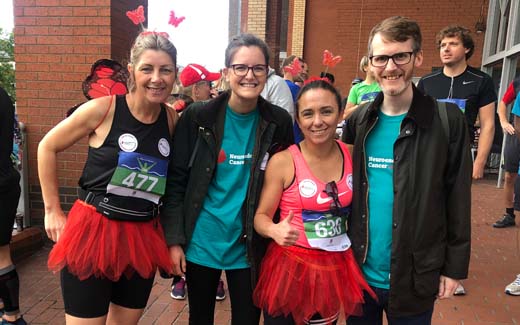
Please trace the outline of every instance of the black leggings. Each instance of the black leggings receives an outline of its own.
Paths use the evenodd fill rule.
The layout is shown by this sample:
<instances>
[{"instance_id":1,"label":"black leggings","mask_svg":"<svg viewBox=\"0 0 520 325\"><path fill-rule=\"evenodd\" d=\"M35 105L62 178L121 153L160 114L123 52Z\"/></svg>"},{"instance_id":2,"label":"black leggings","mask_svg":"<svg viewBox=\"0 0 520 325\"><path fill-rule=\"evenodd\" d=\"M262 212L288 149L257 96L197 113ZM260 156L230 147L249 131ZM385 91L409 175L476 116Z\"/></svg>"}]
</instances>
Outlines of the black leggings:
<instances>
[{"instance_id":1,"label":"black leggings","mask_svg":"<svg viewBox=\"0 0 520 325\"><path fill-rule=\"evenodd\" d=\"M189 305L189 324L194 325L212 325L214 322L215 298L219 280L221 273L221 269L215 269L188 262L187 263L186 278L188 291ZM246 269L226 270L226 275L231 305L232 325L258 325L260 316L260 310L254 306L252 299L251 273L249 268Z\"/></svg>"},{"instance_id":2,"label":"black leggings","mask_svg":"<svg viewBox=\"0 0 520 325\"><path fill-rule=\"evenodd\" d=\"M20 185L16 184L6 191L0 191L0 246L4 246L9 244L11 240L13 230L13 226L17 210L18 203L21 191L20 190Z\"/></svg>"}]
</instances>

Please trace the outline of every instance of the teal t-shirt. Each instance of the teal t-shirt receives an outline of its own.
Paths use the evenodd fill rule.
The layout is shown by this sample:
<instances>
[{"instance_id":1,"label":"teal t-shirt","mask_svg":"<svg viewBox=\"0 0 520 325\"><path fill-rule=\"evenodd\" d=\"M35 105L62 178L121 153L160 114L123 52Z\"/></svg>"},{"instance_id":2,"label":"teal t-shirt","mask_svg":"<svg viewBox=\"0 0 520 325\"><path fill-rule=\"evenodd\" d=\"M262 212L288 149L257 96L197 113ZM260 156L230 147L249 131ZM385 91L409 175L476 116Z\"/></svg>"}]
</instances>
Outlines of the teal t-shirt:
<instances>
[{"instance_id":1,"label":"teal t-shirt","mask_svg":"<svg viewBox=\"0 0 520 325\"><path fill-rule=\"evenodd\" d=\"M517 95L511 112L515 115L520 117L520 95Z\"/></svg>"},{"instance_id":2,"label":"teal t-shirt","mask_svg":"<svg viewBox=\"0 0 520 325\"><path fill-rule=\"evenodd\" d=\"M392 238L392 216L394 195L393 190L393 148L400 131L401 123L406 114L395 116L389 116L379 111L379 118L375 126L369 134L366 140L366 166L369 185L368 195L369 221L369 238L367 258L362 268L368 283L372 286L380 288L389 289L390 285L389 277L390 269Z\"/></svg>"},{"instance_id":3,"label":"teal t-shirt","mask_svg":"<svg viewBox=\"0 0 520 325\"><path fill-rule=\"evenodd\" d=\"M191 241L188 246L186 253L187 260L193 263L217 269L237 269L249 267L246 257L246 248L245 243L240 241L240 236L242 232L242 206L246 197L250 175L253 151L259 117L258 108L247 114L237 114L228 106L226 110L223 139L214 176L209 186L200 215L197 220Z\"/></svg>"},{"instance_id":4,"label":"teal t-shirt","mask_svg":"<svg viewBox=\"0 0 520 325\"><path fill-rule=\"evenodd\" d=\"M517 95L511 112L516 116L520 117L520 96L518 93ZM519 169L519 174L520 172L520 167ZM516 136L516 133L515 135L512 136Z\"/></svg>"},{"instance_id":5,"label":"teal t-shirt","mask_svg":"<svg viewBox=\"0 0 520 325\"><path fill-rule=\"evenodd\" d=\"M352 103L357 105L363 102L369 102L373 101L381 90L378 83L374 82L370 84L366 84L364 81L353 86L350 91L347 100L348 103Z\"/></svg>"}]
</instances>

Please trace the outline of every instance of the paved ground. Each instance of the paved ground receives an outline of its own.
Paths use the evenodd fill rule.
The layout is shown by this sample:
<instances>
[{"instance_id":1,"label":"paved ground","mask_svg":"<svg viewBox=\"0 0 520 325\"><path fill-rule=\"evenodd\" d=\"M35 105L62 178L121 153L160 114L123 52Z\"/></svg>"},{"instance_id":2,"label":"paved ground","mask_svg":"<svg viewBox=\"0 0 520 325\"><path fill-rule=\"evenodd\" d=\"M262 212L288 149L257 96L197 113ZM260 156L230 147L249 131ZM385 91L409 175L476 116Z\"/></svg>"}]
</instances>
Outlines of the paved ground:
<instances>
[{"instance_id":1,"label":"paved ground","mask_svg":"<svg viewBox=\"0 0 520 325\"><path fill-rule=\"evenodd\" d=\"M505 285L511 282L516 274L520 272L520 248L519 227L498 230L490 226L502 212L502 191L496 188L494 180L489 179L474 184L472 209L473 219L473 229L472 253L469 279L464 282L468 292L467 296L455 298L437 303L434 313L434 324L448 325L453 324L520 324L520 297L512 297L503 293ZM21 280L21 308L25 315L26 320L33 324L64 324L63 303L61 297L58 277L47 271L45 265L49 247L45 247L34 255L18 263ZM169 295L169 281L157 277L148 304L140 324L188 324L188 312L186 302L172 300ZM221 302L217 302L215 324L230 324L229 298Z\"/></svg>"}]
</instances>

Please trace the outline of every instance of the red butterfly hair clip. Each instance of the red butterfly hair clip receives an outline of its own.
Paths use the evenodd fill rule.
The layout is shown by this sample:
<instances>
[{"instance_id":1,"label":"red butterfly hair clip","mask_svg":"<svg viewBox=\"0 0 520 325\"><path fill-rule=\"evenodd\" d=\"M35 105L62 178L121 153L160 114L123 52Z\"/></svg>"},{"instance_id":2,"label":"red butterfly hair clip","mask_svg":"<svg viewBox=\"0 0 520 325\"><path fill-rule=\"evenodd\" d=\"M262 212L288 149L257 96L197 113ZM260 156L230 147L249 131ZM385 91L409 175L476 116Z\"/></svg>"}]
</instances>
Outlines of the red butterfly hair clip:
<instances>
[{"instance_id":1,"label":"red butterfly hair clip","mask_svg":"<svg viewBox=\"0 0 520 325\"><path fill-rule=\"evenodd\" d=\"M144 8L141 4L138 8L132 11L127 11L126 14L129 19L136 25L141 24L142 28L143 27L142 24L145 20L144 12Z\"/></svg>"},{"instance_id":2,"label":"red butterfly hair clip","mask_svg":"<svg viewBox=\"0 0 520 325\"><path fill-rule=\"evenodd\" d=\"M294 59L290 65L284 67L284 71L289 73L293 76L297 76L302 70L302 66L301 62L298 58L294 58Z\"/></svg>"},{"instance_id":3,"label":"red butterfly hair clip","mask_svg":"<svg viewBox=\"0 0 520 325\"><path fill-rule=\"evenodd\" d=\"M185 20L185 16L177 17L176 18L175 13L172 9L170 12L170 18L168 22L171 25L175 27L178 27L179 24Z\"/></svg>"},{"instance_id":4,"label":"red butterfly hair clip","mask_svg":"<svg viewBox=\"0 0 520 325\"><path fill-rule=\"evenodd\" d=\"M342 61L342 57L338 55L337 56L333 56L332 52L328 51L329 50L324 50L323 55L323 63L326 67L325 72L327 72L328 68L332 68Z\"/></svg>"}]
</instances>

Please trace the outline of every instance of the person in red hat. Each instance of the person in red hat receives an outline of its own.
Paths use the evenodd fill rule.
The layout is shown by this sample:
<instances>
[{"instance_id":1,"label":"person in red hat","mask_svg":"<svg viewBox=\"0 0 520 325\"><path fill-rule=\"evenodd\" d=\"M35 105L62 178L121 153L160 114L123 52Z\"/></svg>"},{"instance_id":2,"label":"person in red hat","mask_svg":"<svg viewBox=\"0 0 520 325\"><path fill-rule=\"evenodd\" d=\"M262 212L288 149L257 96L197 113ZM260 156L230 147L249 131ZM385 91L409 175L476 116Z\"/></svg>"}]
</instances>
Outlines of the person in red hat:
<instances>
[{"instance_id":1,"label":"person in red hat","mask_svg":"<svg viewBox=\"0 0 520 325\"><path fill-rule=\"evenodd\" d=\"M212 90L211 83L213 81L219 80L221 75L218 73L209 72L206 68L198 64L192 63L187 65L181 72L179 76L182 85L185 89L185 94L190 94L194 101L201 101L211 99L212 95L216 96L217 94L212 94Z\"/></svg>"}]
</instances>

